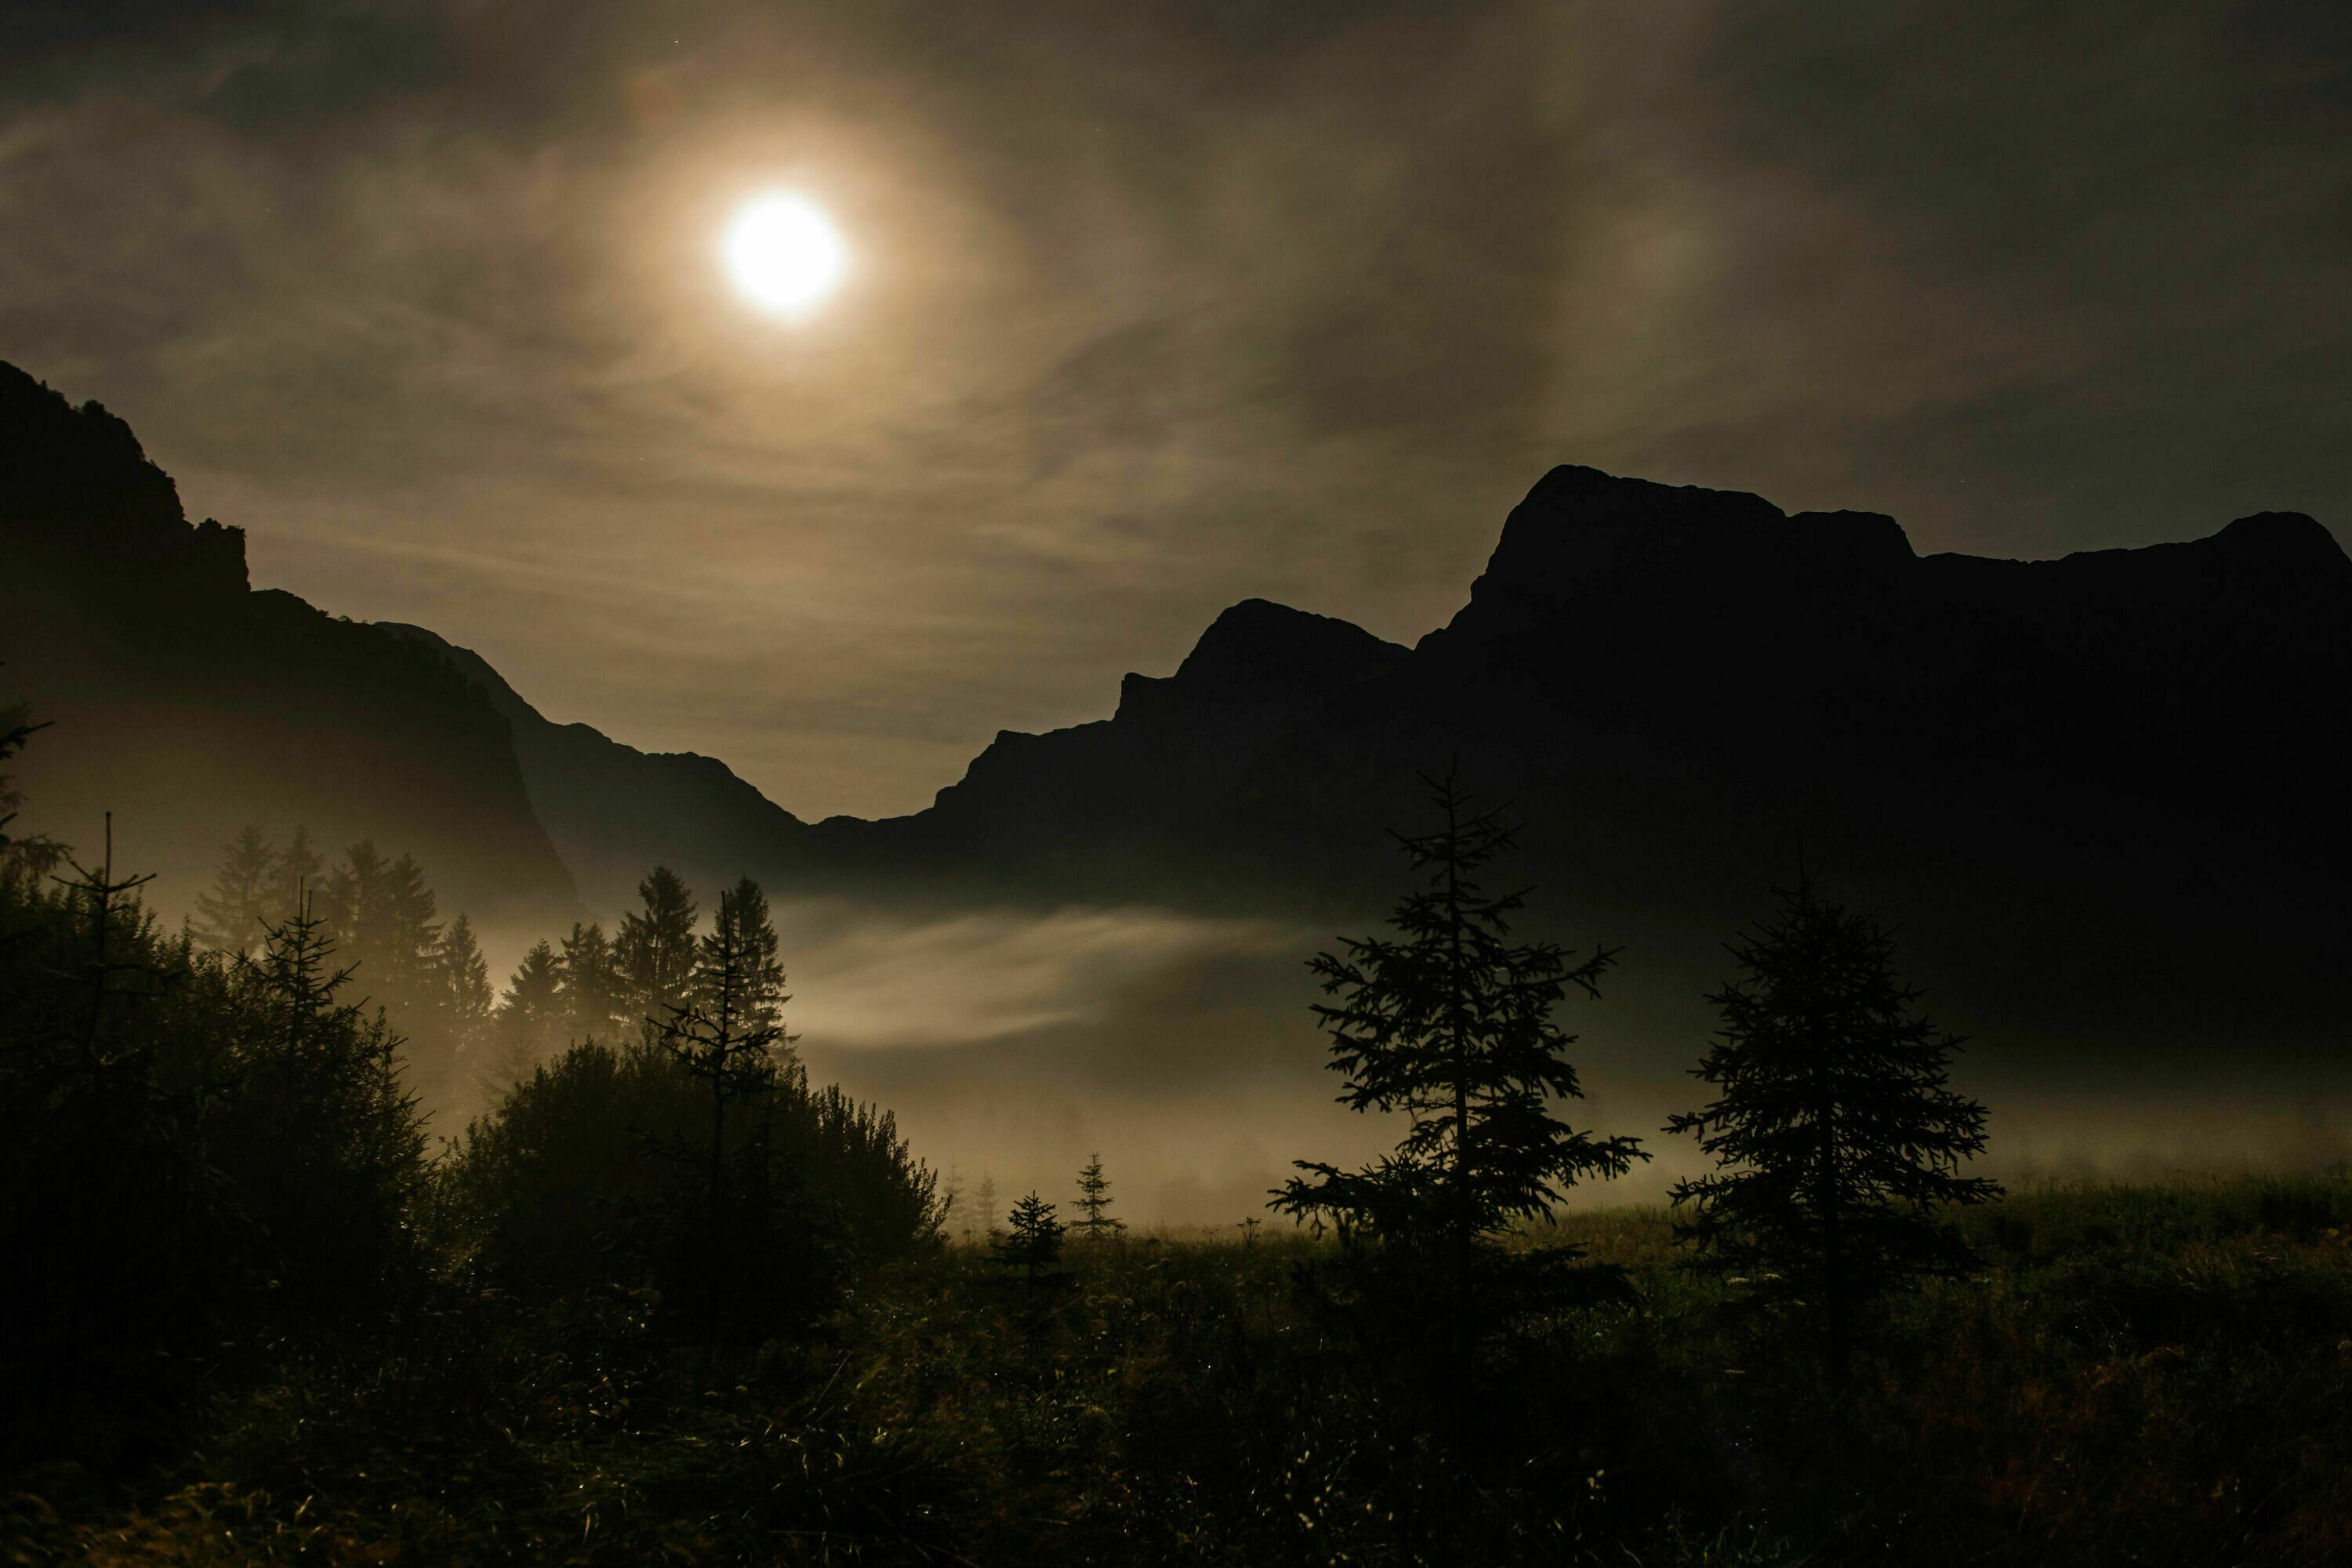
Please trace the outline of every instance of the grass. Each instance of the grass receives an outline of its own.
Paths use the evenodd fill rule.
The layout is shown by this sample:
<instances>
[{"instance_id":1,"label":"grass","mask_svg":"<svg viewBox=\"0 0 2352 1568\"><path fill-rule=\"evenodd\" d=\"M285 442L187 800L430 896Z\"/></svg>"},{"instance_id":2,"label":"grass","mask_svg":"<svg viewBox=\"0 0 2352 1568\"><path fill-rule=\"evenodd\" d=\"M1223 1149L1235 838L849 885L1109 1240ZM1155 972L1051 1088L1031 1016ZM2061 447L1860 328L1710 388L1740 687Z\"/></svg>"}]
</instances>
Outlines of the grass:
<instances>
[{"instance_id":1,"label":"grass","mask_svg":"<svg viewBox=\"0 0 2352 1568\"><path fill-rule=\"evenodd\" d=\"M1472 1391L1473 1421L1437 1442L1426 1349L1364 1346L1309 1308L1294 1281L1318 1251L1305 1237L1137 1238L1076 1257L1065 1283L1031 1292L960 1250L873 1276L821 1330L755 1349L712 1351L670 1336L652 1300L616 1289L531 1304L446 1282L365 1325L243 1348L175 1465L128 1486L59 1468L19 1477L0 1517L0 1561L107 1563L1412 1563L1794 1564L1843 1563L2294 1564L2352 1561L2352 1182L2316 1178L2032 1191L1959 1217L1988 1268L1896 1303L1843 1397L1823 1385L1788 1327L1748 1320L1719 1289L1679 1273L1663 1211L1622 1208L1576 1215L1556 1227L1639 1281L1635 1306L1562 1316L1496 1348Z\"/></svg>"}]
</instances>

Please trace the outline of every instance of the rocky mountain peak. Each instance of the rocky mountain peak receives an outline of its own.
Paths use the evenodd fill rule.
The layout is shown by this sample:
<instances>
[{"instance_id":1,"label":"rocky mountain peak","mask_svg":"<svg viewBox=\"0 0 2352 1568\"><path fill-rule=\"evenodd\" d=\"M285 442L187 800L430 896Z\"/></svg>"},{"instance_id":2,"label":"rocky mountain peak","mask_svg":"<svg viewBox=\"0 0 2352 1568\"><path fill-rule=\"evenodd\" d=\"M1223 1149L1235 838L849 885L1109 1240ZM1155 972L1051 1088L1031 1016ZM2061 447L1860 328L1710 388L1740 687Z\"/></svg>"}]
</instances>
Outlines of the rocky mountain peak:
<instances>
[{"instance_id":1,"label":"rocky mountain peak","mask_svg":"<svg viewBox=\"0 0 2352 1568\"><path fill-rule=\"evenodd\" d=\"M1326 689L1379 674L1407 656L1406 648L1382 640L1348 621L1302 611L1254 597L1227 608L1205 631L1171 679L1181 690L1206 692L1265 687L1308 687Z\"/></svg>"}]
</instances>

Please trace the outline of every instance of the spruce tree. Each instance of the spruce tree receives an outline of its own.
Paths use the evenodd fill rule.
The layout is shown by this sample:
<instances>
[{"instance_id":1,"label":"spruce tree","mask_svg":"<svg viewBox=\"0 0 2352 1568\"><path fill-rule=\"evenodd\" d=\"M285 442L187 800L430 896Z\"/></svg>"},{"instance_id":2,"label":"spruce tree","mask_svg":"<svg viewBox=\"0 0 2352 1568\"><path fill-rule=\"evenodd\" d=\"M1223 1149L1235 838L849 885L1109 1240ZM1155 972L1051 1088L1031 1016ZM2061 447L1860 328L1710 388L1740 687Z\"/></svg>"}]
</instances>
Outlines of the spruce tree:
<instances>
[{"instance_id":1,"label":"spruce tree","mask_svg":"<svg viewBox=\"0 0 2352 1568\"><path fill-rule=\"evenodd\" d=\"M707 1182L712 1246L722 1229L724 1214L727 1110L730 1104L757 1095L769 1101L790 1058L791 1037L782 1027L783 976L763 894L747 877L722 895L713 930L703 938L685 988L687 998L658 1026L657 1043L709 1091L711 1115Z\"/></svg>"},{"instance_id":2,"label":"spruce tree","mask_svg":"<svg viewBox=\"0 0 2352 1568\"><path fill-rule=\"evenodd\" d=\"M694 900L681 879L667 867L656 867L639 885L642 910L625 915L614 946L624 988L626 1015L657 1030L668 1013L684 1003L698 955L694 932L698 911Z\"/></svg>"},{"instance_id":3,"label":"spruce tree","mask_svg":"<svg viewBox=\"0 0 2352 1568\"><path fill-rule=\"evenodd\" d=\"M529 950L511 979L492 1023L496 1049L482 1088L498 1094L529 1077L536 1066L561 1046L563 1012L560 995L560 964L552 946L542 939Z\"/></svg>"},{"instance_id":4,"label":"spruce tree","mask_svg":"<svg viewBox=\"0 0 2352 1568\"><path fill-rule=\"evenodd\" d=\"M975 1191L973 1218L977 1225L980 1237L992 1246L999 1234L996 1188L991 1173L985 1171Z\"/></svg>"},{"instance_id":5,"label":"spruce tree","mask_svg":"<svg viewBox=\"0 0 2352 1568\"><path fill-rule=\"evenodd\" d=\"M313 889L313 909L325 921L328 933L349 969L364 976L362 984L383 999L376 987L383 967L377 952L385 931L389 863L370 838L348 846L341 864L332 868L323 885Z\"/></svg>"},{"instance_id":6,"label":"spruce tree","mask_svg":"<svg viewBox=\"0 0 2352 1568\"><path fill-rule=\"evenodd\" d=\"M219 1156L241 1201L283 1256L289 1293L339 1300L379 1283L380 1270L404 1253L412 1235L409 1207L423 1182L424 1128L415 1097L404 1081L396 1055L403 1041L387 1025L383 1011L341 996L355 970L341 963L329 928L306 893L289 916L268 927L258 952L236 961L233 973L265 1025L266 1042L247 1041Z\"/></svg>"},{"instance_id":7,"label":"spruce tree","mask_svg":"<svg viewBox=\"0 0 2352 1568\"><path fill-rule=\"evenodd\" d=\"M354 977L355 968L346 965L330 966L337 952L326 918L317 913L315 894L302 889L290 914L266 928L263 942L243 965L267 1000L271 1035L283 1053L298 1054L326 1032L326 1022L336 1017L338 1006L352 1009L349 1021L355 1028L362 1022L355 1004L339 1004L336 994Z\"/></svg>"},{"instance_id":8,"label":"spruce tree","mask_svg":"<svg viewBox=\"0 0 2352 1568\"><path fill-rule=\"evenodd\" d=\"M423 867L412 855L404 854L383 868L378 898L377 968L369 984L373 994L401 1022L420 1026L429 1021L441 995L438 952L441 934L436 897L425 879Z\"/></svg>"},{"instance_id":9,"label":"spruce tree","mask_svg":"<svg viewBox=\"0 0 2352 1568\"><path fill-rule=\"evenodd\" d=\"M306 828L298 826L287 846L278 853L269 881L268 916L272 922L285 921L302 910L306 894L317 904L319 892L325 885L326 860L311 839Z\"/></svg>"},{"instance_id":10,"label":"spruce tree","mask_svg":"<svg viewBox=\"0 0 2352 1568\"><path fill-rule=\"evenodd\" d=\"M1309 966L1339 1003L1313 1008L1332 1040L1330 1068L1347 1079L1340 1102L1360 1112L1405 1110L1412 1123L1392 1154L1360 1173L1307 1161L1268 1205L1297 1218L1331 1222L1349 1241L1389 1248L1389 1264L1428 1275L1449 1321L1456 1362L1468 1359L1480 1318L1512 1302L1558 1300L1622 1289L1621 1273L1577 1267L1573 1247L1507 1255L1496 1243L1514 1222L1549 1215L1568 1187L1590 1177L1618 1177L1646 1154L1633 1137L1602 1137L1570 1127L1553 1112L1556 1104L1582 1097L1579 1076L1566 1057L1576 1038L1560 1031L1551 1014L1570 987L1597 999L1599 980L1616 955L1603 948L1575 963L1554 942L1514 943L1508 934L1525 894L1488 895L1475 876L1512 845L1516 828L1495 811L1474 812L1451 776L1424 780L1444 826L1424 836L1394 836L1426 884L1397 903L1388 922L1399 936L1344 940L1344 952L1318 954Z\"/></svg>"},{"instance_id":11,"label":"spruce tree","mask_svg":"<svg viewBox=\"0 0 2352 1568\"><path fill-rule=\"evenodd\" d=\"M1965 1272L1974 1260L1941 1211L1999 1195L1993 1181L1958 1175L1958 1163L1984 1149L1986 1108L1948 1088L1949 1061L1961 1040L1942 1032L1916 1007L1922 994L1896 974L1893 937L1873 919L1822 900L1804 878L1774 918L1732 946L1744 974L1709 997L1724 1020L1710 1052L1692 1072L1719 1091L1706 1109L1672 1118L1668 1131L1694 1134L1719 1169L1674 1186L1677 1239L1695 1248L1696 1267L1740 1275L1753 1301L1796 1307L1813 1317L1832 1373L1843 1374L1861 1312L1875 1299L1919 1275Z\"/></svg>"},{"instance_id":12,"label":"spruce tree","mask_svg":"<svg viewBox=\"0 0 2352 1568\"><path fill-rule=\"evenodd\" d=\"M247 825L224 850L224 858L215 871L212 889L194 899L194 930L197 939L211 948L236 956L254 952L261 939L264 926L282 914L273 908L271 893L278 856L256 826Z\"/></svg>"},{"instance_id":13,"label":"spruce tree","mask_svg":"<svg viewBox=\"0 0 2352 1568\"><path fill-rule=\"evenodd\" d=\"M1024 1269L1025 1282L1034 1287L1043 1269L1051 1268L1059 1258L1066 1227L1057 1219L1055 1205L1044 1202L1034 1190L1013 1205L1009 1218L1007 1234L992 1242L992 1253L998 1262Z\"/></svg>"},{"instance_id":14,"label":"spruce tree","mask_svg":"<svg viewBox=\"0 0 2352 1568\"><path fill-rule=\"evenodd\" d=\"M1112 1201L1108 1195L1110 1184L1104 1173L1099 1152L1092 1154L1078 1176L1079 1199L1077 1206L1082 1215L1072 1226L1088 1245L1097 1244L1125 1229L1125 1222L1108 1214Z\"/></svg>"},{"instance_id":15,"label":"spruce tree","mask_svg":"<svg viewBox=\"0 0 2352 1568\"><path fill-rule=\"evenodd\" d=\"M454 1065L479 1059L488 1047L496 994L468 916L461 912L444 929L436 952L441 998L440 1016Z\"/></svg>"},{"instance_id":16,"label":"spruce tree","mask_svg":"<svg viewBox=\"0 0 2352 1568\"><path fill-rule=\"evenodd\" d=\"M137 890L154 879L154 873L115 878L110 810L104 814L103 856L97 868L87 868L68 854L61 858L76 876L58 879L67 891L87 900L89 953L79 968L87 996L79 1033L79 1068L94 1080L105 1078L126 1060L144 1070L152 1041L136 1037L116 1045L110 1025L117 1000L157 996L166 974L146 956L155 946L152 917L141 906ZM143 1091L133 1091L133 1100L147 1098Z\"/></svg>"},{"instance_id":17,"label":"spruce tree","mask_svg":"<svg viewBox=\"0 0 2352 1568\"><path fill-rule=\"evenodd\" d=\"M621 977L614 951L599 922L575 923L563 941L559 957L567 1033L574 1040L593 1039L612 1044L623 1005Z\"/></svg>"},{"instance_id":18,"label":"spruce tree","mask_svg":"<svg viewBox=\"0 0 2352 1568\"><path fill-rule=\"evenodd\" d=\"M779 958L779 941L763 891L747 876L721 894L712 930L700 940L691 983L696 999L714 1013L731 1009L739 1026L746 1030L781 1031L782 1005L791 999L784 990L785 975Z\"/></svg>"}]
</instances>

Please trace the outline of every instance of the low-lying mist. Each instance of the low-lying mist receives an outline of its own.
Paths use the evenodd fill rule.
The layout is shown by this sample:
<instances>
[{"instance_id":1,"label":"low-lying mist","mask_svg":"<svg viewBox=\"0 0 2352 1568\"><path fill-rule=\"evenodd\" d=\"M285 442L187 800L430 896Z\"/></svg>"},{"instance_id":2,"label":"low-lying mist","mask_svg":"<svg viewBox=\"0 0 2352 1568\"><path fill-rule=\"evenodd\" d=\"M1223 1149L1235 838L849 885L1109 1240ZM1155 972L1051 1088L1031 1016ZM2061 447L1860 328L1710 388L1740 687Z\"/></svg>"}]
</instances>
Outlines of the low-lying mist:
<instances>
[{"instance_id":1,"label":"low-lying mist","mask_svg":"<svg viewBox=\"0 0 2352 1568\"><path fill-rule=\"evenodd\" d=\"M1311 1005L1324 998L1306 962L1340 934L1265 919L1207 919L1149 908L906 912L821 900L777 907L793 1000L787 1012L812 1074L893 1108L916 1150L963 1188L961 1226L983 1175L993 1181L1000 1210L1030 1188L1066 1204L1079 1166L1100 1151L1120 1215L1136 1225L1230 1226L1255 1214L1295 1159L1365 1162L1396 1142L1404 1121L1346 1111ZM1986 1172L2011 1182L2326 1167L2352 1154L2352 1105L2339 1071L2228 1059L2124 1063L1997 1031L1978 1033L1959 1057L1955 1083L1992 1108ZM1658 1132L1669 1113L1700 1104L1706 1087L1687 1076L1715 1022L1703 996L1725 973L1631 942L1596 1002L1571 994L1560 1012L1587 1093L1571 1123L1643 1137L1654 1157L1623 1180L1579 1190L1571 1203L1653 1202L1700 1164L1689 1142Z\"/></svg>"},{"instance_id":2,"label":"low-lying mist","mask_svg":"<svg viewBox=\"0 0 2352 1568\"><path fill-rule=\"evenodd\" d=\"M1394 1145L1403 1119L1357 1115L1334 1103L1340 1086L1311 1007L1323 998L1307 961L1344 934L1276 918L1208 918L1150 907L923 909L821 898L774 905L792 999L785 1012L812 1076L891 1108L915 1150L963 1192L950 1231L971 1223L982 1178L992 1181L999 1213L1029 1189L1066 1203L1079 1166L1100 1152L1119 1215L1134 1225L1229 1226L1255 1215L1297 1159L1358 1164ZM2352 1074L2337 1063L2168 1047L2139 1054L2036 1037L1941 1011L1928 1008L1970 1040L1956 1065L1955 1085L1990 1106L1990 1145L1979 1169L2011 1183L2327 1168L2352 1161ZM1727 977L1721 937L1630 917L1595 933L1623 949L1595 1002L1572 994L1560 1011L1587 1099L1569 1114L1572 1125L1640 1136L1654 1157L1623 1179L1571 1193L1571 1205L1655 1201L1700 1164L1689 1142L1658 1132L1669 1114L1702 1103L1705 1087L1687 1076L1716 1022L1704 996ZM496 921L480 932L493 979L501 988L530 944L560 931ZM156 907L173 925L202 881L192 860L156 883ZM432 1107L436 1136L456 1136L485 1105L475 1088ZM136 829L118 836L118 863L152 859ZM1370 935L1376 918L1344 933Z\"/></svg>"}]
</instances>

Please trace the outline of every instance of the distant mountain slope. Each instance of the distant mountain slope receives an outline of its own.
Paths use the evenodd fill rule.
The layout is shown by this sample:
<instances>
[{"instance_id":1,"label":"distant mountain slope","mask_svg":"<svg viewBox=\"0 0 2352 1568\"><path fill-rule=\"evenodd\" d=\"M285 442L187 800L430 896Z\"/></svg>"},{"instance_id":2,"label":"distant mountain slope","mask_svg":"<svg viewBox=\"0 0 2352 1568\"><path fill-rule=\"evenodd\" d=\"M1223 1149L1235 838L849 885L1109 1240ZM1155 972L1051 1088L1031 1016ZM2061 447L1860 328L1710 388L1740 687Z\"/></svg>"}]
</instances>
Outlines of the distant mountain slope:
<instances>
[{"instance_id":1,"label":"distant mountain slope","mask_svg":"<svg viewBox=\"0 0 2352 1568\"><path fill-rule=\"evenodd\" d=\"M437 653L507 721L534 810L578 882L582 896L592 909L614 912L635 903L638 881L655 864L668 864L706 897L746 872L769 878L802 858L805 826L713 758L693 753L645 753L614 741L583 723L556 724L538 713L479 656L419 626L381 622L378 628Z\"/></svg>"},{"instance_id":2,"label":"distant mountain slope","mask_svg":"<svg viewBox=\"0 0 2352 1568\"><path fill-rule=\"evenodd\" d=\"M172 902L202 881L219 846L247 821L279 835L302 823L331 847L371 836L388 852L412 851L425 863L446 907L489 919L569 910L577 902L571 879L531 811L503 720L437 657L373 627L332 618L288 594L248 590L242 530L185 521L173 483L148 460L127 426L94 403L77 407L15 367L0 364L0 684L54 723L23 756L26 826L51 831L95 854L105 811L112 810L122 864L165 873Z\"/></svg>"}]
</instances>

